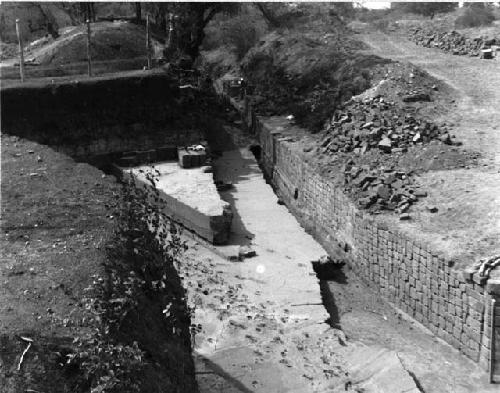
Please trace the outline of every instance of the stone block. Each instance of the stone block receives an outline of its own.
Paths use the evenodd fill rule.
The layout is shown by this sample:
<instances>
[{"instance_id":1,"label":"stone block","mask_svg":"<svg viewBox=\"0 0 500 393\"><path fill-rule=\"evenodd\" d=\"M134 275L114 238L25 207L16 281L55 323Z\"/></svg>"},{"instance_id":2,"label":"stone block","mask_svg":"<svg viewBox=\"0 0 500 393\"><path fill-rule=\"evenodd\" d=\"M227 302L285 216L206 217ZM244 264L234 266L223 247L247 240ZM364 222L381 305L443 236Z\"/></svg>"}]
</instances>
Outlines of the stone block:
<instances>
[{"instance_id":1,"label":"stone block","mask_svg":"<svg viewBox=\"0 0 500 393\"><path fill-rule=\"evenodd\" d=\"M500 295L500 279L492 279L490 278L487 282L486 287L486 291L491 294L498 295Z\"/></svg>"},{"instance_id":2,"label":"stone block","mask_svg":"<svg viewBox=\"0 0 500 393\"><path fill-rule=\"evenodd\" d=\"M195 166L194 161L191 154L185 149L181 148L178 148L178 154L177 152L179 165L183 168L191 168Z\"/></svg>"},{"instance_id":3,"label":"stone block","mask_svg":"<svg viewBox=\"0 0 500 393\"><path fill-rule=\"evenodd\" d=\"M221 199L213 181L212 174L203 172L202 168L191 169L187 171L181 168L174 162L167 162L154 165L161 173L156 185L160 193L160 198L166 202L163 208L165 214L214 244L223 244L228 241L232 218L232 214L229 204ZM122 172L124 176L133 177L138 186L148 184L145 175L150 166L140 166Z\"/></svg>"},{"instance_id":4,"label":"stone block","mask_svg":"<svg viewBox=\"0 0 500 393\"><path fill-rule=\"evenodd\" d=\"M162 146L157 149L157 158L159 161L176 160L178 159L177 152L177 147L170 145L165 145L167 146Z\"/></svg>"}]
</instances>

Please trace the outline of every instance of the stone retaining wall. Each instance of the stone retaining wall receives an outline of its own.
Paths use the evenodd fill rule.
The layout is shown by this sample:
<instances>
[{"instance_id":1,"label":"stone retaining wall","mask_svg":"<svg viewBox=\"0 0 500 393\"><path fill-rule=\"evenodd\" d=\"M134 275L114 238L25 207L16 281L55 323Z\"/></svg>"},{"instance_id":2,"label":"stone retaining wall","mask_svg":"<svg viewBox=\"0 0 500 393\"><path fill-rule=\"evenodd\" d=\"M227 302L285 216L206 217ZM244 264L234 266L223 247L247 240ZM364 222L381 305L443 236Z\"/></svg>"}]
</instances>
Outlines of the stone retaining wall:
<instances>
[{"instance_id":1,"label":"stone retaining wall","mask_svg":"<svg viewBox=\"0 0 500 393\"><path fill-rule=\"evenodd\" d=\"M450 344L487 369L489 363L491 328L491 306L493 297L498 300L500 293L497 281L489 283L471 271L457 271L453 269L453 262L443 257L435 250L379 222L368 214L358 210L343 191L329 180L318 174L316 168L307 163L302 144L294 141L284 122L278 127L272 119L257 117L247 102L243 103L223 97L239 110L250 131L256 135L261 145L261 166L280 197L305 228L333 255L346 258L356 272L367 284L376 286L387 300L405 312Z\"/></svg>"}]
</instances>

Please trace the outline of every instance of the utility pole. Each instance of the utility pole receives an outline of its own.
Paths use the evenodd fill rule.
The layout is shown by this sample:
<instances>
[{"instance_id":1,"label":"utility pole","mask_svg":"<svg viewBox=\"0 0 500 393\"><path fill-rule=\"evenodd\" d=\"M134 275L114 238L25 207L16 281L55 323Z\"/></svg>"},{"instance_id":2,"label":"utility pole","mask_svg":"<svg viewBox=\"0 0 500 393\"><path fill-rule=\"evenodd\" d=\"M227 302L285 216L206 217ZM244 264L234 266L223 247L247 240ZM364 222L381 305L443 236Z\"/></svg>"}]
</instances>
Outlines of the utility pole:
<instances>
[{"instance_id":1,"label":"utility pole","mask_svg":"<svg viewBox=\"0 0 500 393\"><path fill-rule=\"evenodd\" d=\"M16 32L18 40L19 48L19 53L20 61L19 65L20 75L21 82L24 82L25 77L24 58L23 45L21 33L20 28L20 19L16 19L15 24L16 22Z\"/></svg>"},{"instance_id":2,"label":"utility pole","mask_svg":"<svg viewBox=\"0 0 500 393\"><path fill-rule=\"evenodd\" d=\"M88 19L86 20L87 28L87 49L88 69L88 75L89 77L92 76L91 54L91 34L90 19Z\"/></svg>"},{"instance_id":3,"label":"utility pole","mask_svg":"<svg viewBox=\"0 0 500 393\"><path fill-rule=\"evenodd\" d=\"M150 28L149 15L147 15L146 18L146 41L147 61L147 68L148 70L151 69L151 54L150 35Z\"/></svg>"},{"instance_id":4,"label":"utility pole","mask_svg":"<svg viewBox=\"0 0 500 393\"><path fill-rule=\"evenodd\" d=\"M173 36L174 27L173 24L173 17L174 17L173 13L169 13L169 27L168 31L167 48L170 50L172 46Z\"/></svg>"}]
</instances>

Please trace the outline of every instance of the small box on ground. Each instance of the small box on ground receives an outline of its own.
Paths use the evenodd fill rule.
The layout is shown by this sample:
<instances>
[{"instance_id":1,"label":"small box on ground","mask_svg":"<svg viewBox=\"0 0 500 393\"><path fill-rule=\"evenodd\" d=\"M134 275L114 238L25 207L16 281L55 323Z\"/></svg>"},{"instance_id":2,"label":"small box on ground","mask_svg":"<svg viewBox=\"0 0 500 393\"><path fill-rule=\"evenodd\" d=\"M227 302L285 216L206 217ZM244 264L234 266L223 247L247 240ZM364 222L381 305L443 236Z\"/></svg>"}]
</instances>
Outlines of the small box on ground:
<instances>
[{"instance_id":1,"label":"small box on ground","mask_svg":"<svg viewBox=\"0 0 500 393\"><path fill-rule=\"evenodd\" d=\"M189 151L189 152L192 156L193 166L204 166L207 158L205 150L201 151Z\"/></svg>"},{"instance_id":2,"label":"small box on ground","mask_svg":"<svg viewBox=\"0 0 500 393\"><path fill-rule=\"evenodd\" d=\"M484 59L493 59L493 50L491 49L484 49L482 50L481 51L481 58Z\"/></svg>"},{"instance_id":3,"label":"small box on ground","mask_svg":"<svg viewBox=\"0 0 500 393\"><path fill-rule=\"evenodd\" d=\"M194 166L193 159L193 157L187 149L183 148L178 148L177 154L178 156L178 161L179 165L183 168L190 168Z\"/></svg>"}]
</instances>

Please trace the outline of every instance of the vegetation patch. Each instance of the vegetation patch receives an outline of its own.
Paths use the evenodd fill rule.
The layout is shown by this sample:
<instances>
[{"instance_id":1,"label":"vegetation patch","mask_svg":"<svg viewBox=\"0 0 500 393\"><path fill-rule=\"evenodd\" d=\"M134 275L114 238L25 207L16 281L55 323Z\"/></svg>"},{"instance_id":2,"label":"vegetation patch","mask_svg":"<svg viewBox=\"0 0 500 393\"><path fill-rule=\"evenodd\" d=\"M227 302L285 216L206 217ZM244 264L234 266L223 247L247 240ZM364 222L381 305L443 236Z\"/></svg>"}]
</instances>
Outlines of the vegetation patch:
<instances>
[{"instance_id":1,"label":"vegetation patch","mask_svg":"<svg viewBox=\"0 0 500 393\"><path fill-rule=\"evenodd\" d=\"M4 305L0 311L0 385L6 393L33 391L60 393L74 392L159 391L187 392L196 391L193 363L191 357L189 312L184 304L184 294L176 268L178 254L184 247L175 228L166 222L155 224L154 197L142 198L143 193L125 184L123 192L112 178L86 164L79 164L47 147L3 133L2 138L2 229L0 241L2 252L0 297ZM31 338L32 343L19 367L20 358L28 343L19 337Z\"/></svg>"},{"instance_id":2,"label":"vegetation patch","mask_svg":"<svg viewBox=\"0 0 500 393\"><path fill-rule=\"evenodd\" d=\"M255 107L263 115L293 115L297 123L313 131L319 130L326 119L339 104L370 87L370 68L388 61L375 57L353 52L363 45L353 40L347 40L340 44L337 40L343 40L337 33L326 33L321 36L289 32L285 35L275 32L267 36L263 42L249 51L242 62L241 67L250 84L255 87L253 99Z\"/></svg>"},{"instance_id":3,"label":"vegetation patch","mask_svg":"<svg viewBox=\"0 0 500 393\"><path fill-rule=\"evenodd\" d=\"M160 203L152 174L150 174L151 186L146 189L137 188L131 183L124 184L117 229L114 238L106 246L105 274L96 276L88 291L89 295L85 300L85 306L93 317L85 322L92 328L90 333L83 338L75 340L77 350L67 358L68 367L77 367L82 373L77 386L83 391L90 388L92 392L193 391L195 387L193 365L190 355L190 318L185 303L185 294L175 267L179 256L185 249L185 245L180 239L177 227L162 216Z\"/></svg>"}]
</instances>

